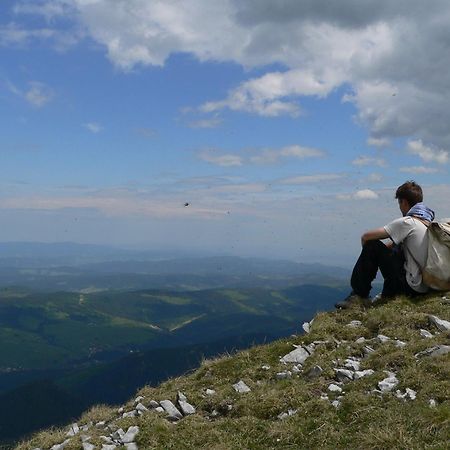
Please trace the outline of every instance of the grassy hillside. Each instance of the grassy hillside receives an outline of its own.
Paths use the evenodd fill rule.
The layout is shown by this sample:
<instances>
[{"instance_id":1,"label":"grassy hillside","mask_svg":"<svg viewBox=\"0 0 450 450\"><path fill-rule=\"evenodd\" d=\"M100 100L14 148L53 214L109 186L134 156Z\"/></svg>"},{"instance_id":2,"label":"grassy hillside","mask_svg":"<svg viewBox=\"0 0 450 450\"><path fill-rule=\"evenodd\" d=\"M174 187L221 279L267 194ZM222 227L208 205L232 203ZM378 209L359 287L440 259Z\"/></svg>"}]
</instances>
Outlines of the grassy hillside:
<instances>
[{"instance_id":1,"label":"grassy hillside","mask_svg":"<svg viewBox=\"0 0 450 450\"><path fill-rule=\"evenodd\" d=\"M11 289L0 291L0 372L12 372L22 370L70 367L91 361L110 361L126 354L131 350L184 345L210 341L227 336L263 331L274 332L294 326L295 321L309 316L319 309L328 309L340 294L339 289L322 286L303 286L281 290L248 289L244 290L219 289L190 292L175 292L164 290L151 290L127 292L106 292L94 294L84 294L61 292L44 294Z\"/></svg>"},{"instance_id":2,"label":"grassy hillside","mask_svg":"<svg viewBox=\"0 0 450 450\"><path fill-rule=\"evenodd\" d=\"M450 422L450 353L435 356L419 355L423 351L440 345L441 350L448 350L450 331L440 331L432 322L430 315L450 321L450 301L438 295L418 300L399 298L387 304L365 310L357 306L350 310L319 314L314 321L309 334L295 336L214 360L204 361L201 367L191 374L170 380L155 388L145 387L136 394L142 397L139 401L149 409L141 415L123 418L121 413L135 411L136 403L132 398L119 413L117 408L95 407L80 418L77 424L88 427L66 442L65 450L81 449L83 439L99 450L105 440L99 436L108 436L119 427L126 431L131 425L140 427L135 440L139 449L314 449L319 448L336 449L442 449L449 448ZM174 423L167 419L167 414L152 409L151 401L175 400L179 391L183 392L197 412ZM67 428L45 431L18 445L17 450L47 449L67 439ZM311 354L302 365L281 362L280 358L292 351L293 345L306 346ZM341 382L344 372L335 372L346 365L360 370L374 370L361 378ZM251 390L246 393L237 393L232 385L242 379ZM389 380L395 388L380 393L389 387ZM422 329L432 334L425 338ZM355 378L355 372L351 370L350 377ZM207 389L216 391L208 394Z\"/></svg>"}]
</instances>

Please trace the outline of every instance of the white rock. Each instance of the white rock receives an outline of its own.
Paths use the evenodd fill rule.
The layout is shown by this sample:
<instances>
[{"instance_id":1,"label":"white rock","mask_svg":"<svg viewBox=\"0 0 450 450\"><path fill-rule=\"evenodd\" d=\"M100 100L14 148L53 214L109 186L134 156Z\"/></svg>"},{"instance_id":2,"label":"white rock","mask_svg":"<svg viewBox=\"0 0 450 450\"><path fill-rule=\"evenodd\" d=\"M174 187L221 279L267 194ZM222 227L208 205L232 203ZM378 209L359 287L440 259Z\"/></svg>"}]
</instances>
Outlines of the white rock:
<instances>
[{"instance_id":1,"label":"white rock","mask_svg":"<svg viewBox=\"0 0 450 450\"><path fill-rule=\"evenodd\" d=\"M362 337L358 338L355 342L355 343L360 344L364 343L366 340L364 337Z\"/></svg>"},{"instance_id":2,"label":"white rock","mask_svg":"<svg viewBox=\"0 0 450 450\"><path fill-rule=\"evenodd\" d=\"M216 394L216 391L212 389L206 389L206 395L212 395Z\"/></svg>"},{"instance_id":3,"label":"white rock","mask_svg":"<svg viewBox=\"0 0 450 450\"><path fill-rule=\"evenodd\" d=\"M429 401L429 405L431 408L435 408L437 404L435 399L430 399Z\"/></svg>"},{"instance_id":4,"label":"white rock","mask_svg":"<svg viewBox=\"0 0 450 450\"><path fill-rule=\"evenodd\" d=\"M105 426L106 425L106 421L100 421L95 424L96 428L101 428Z\"/></svg>"},{"instance_id":5,"label":"white rock","mask_svg":"<svg viewBox=\"0 0 450 450\"><path fill-rule=\"evenodd\" d=\"M332 406L335 406L333 407L338 408L340 406L340 402L339 400L335 400L331 402Z\"/></svg>"},{"instance_id":6,"label":"white rock","mask_svg":"<svg viewBox=\"0 0 450 450\"><path fill-rule=\"evenodd\" d=\"M145 407L142 403L138 403L136 406L136 410L139 412L147 412L148 410L149 409Z\"/></svg>"},{"instance_id":7,"label":"white rock","mask_svg":"<svg viewBox=\"0 0 450 450\"><path fill-rule=\"evenodd\" d=\"M135 410L128 412L122 414L122 418L136 417L137 413L137 411Z\"/></svg>"},{"instance_id":8,"label":"white rock","mask_svg":"<svg viewBox=\"0 0 450 450\"><path fill-rule=\"evenodd\" d=\"M420 333L421 337L426 338L433 338L433 334L429 332L430 331L424 329L420 329Z\"/></svg>"},{"instance_id":9,"label":"white rock","mask_svg":"<svg viewBox=\"0 0 450 450\"><path fill-rule=\"evenodd\" d=\"M159 406L155 408L155 411L159 413L163 413L165 411L163 407Z\"/></svg>"},{"instance_id":10,"label":"white rock","mask_svg":"<svg viewBox=\"0 0 450 450\"><path fill-rule=\"evenodd\" d=\"M194 407L189 403L188 404L187 398L183 393L179 392L178 393L178 404L181 410L184 415L188 415L195 414L196 411Z\"/></svg>"},{"instance_id":11,"label":"white rock","mask_svg":"<svg viewBox=\"0 0 450 450\"><path fill-rule=\"evenodd\" d=\"M297 414L298 410L296 409L290 409L286 412L281 413L277 416L278 418L278 419L282 420L294 415Z\"/></svg>"},{"instance_id":12,"label":"white rock","mask_svg":"<svg viewBox=\"0 0 450 450\"><path fill-rule=\"evenodd\" d=\"M348 327L356 328L362 326L362 322L358 320L354 320L347 324Z\"/></svg>"},{"instance_id":13,"label":"white rock","mask_svg":"<svg viewBox=\"0 0 450 450\"><path fill-rule=\"evenodd\" d=\"M116 440L121 440L124 435L125 435L125 431L121 428L119 428L111 434L111 437Z\"/></svg>"},{"instance_id":14,"label":"white rock","mask_svg":"<svg viewBox=\"0 0 450 450\"><path fill-rule=\"evenodd\" d=\"M416 398L417 392L409 388L406 388L406 394L408 395L411 400L415 400Z\"/></svg>"},{"instance_id":15,"label":"white rock","mask_svg":"<svg viewBox=\"0 0 450 450\"><path fill-rule=\"evenodd\" d=\"M374 374L375 373L374 370L370 369L366 369L366 370L359 371L355 371L354 376L354 380L357 380L366 376L369 376Z\"/></svg>"},{"instance_id":16,"label":"white rock","mask_svg":"<svg viewBox=\"0 0 450 450\"><path fill-rule=\"evenodd\" d=\"M270 366L268 365L264 365L260 368L263 370L267 370L265 371L270 370Z\"/></svg>"},{"instance_id":17,"label":"white rock","mask_svg":"<svg viewBox=\"0 0 450 450\"><path fill-rule=\"evenodd\" d=\"M403 341L397 339L397 340L393 341L395 342L395 346L401 348L403 348L407 346L407 344Z\"/></svg>"},{"instance_id":18,"label":"white rock","mask_svg":"<svg viewBox=\"0 0 450 450\"><path fill-rule=\"evenodd\" d=\"M102 450L114 450L118 447L114 444L103 444L102 446Z\"/></svg>"},{"instance_id":19,"label":"white rock","mask_svg":"<svg viewBox=\"0 0 450 450\"><path fill-rule=\"evenodd\" d=\"M310 354L306 349L306 348L299 346L294 350L282 357L280 361L283 363L288 363L303 364L310 355Z\"/></svg>"},{"instance_id":20,"label":"white rock","mask_svg":"<svg viewBox=\"0 0 450 450\"><path fill-rule=\"evenodd\" d=\"M127 443L131 443L135 441L135 438L139 432L139 427L137 426L130 426L127 431L123 436L121 439L122 443L126 444Z\"/></svg>"},{"instance_id":21,"label":"white rock","mask_svg":"<svg viewBox=\"0 0 450 450\"><path fill-rule=\"evenodd\" d=\"M168 415L168 419L171 420L178 420L182 418L183 417L181 413L170 400L164 400L160 402L161 406L165 411Z\"/></svg>"},{"instance_id":22,"label":"white rock","mask_svg":"<svg viewBox=\"0 0 450 450\"><path fill-rule=\"evenodd\" d=\"M79 433L80 429L77 423L74 423L70 425L69 430L66 434L66 436L70 436L70 437L74 436Z\"/></svg>"},{"instance_id":23,"label":"white rock","mask_svg":"<svg viewBox=\"0 0 450 450\"><path fill-rule=\"evenodd\" d=\"M88 442L83 442L82 445L83 450L93 450L95 449L95 445L92 444Z\"/></svg>"},{"instance_id":24,"label":"white rock","mask_svg":"<svg viewBox=\"0 0 450 450\"><path fill-rule=\"evenodd\" d=\"M450 331L450 322L439 318L433 315L430 315L429 318L430 322L436 326L440 331Z\"/></svg>"},{"instance_id":25,"label":"white rock","mask_svg":"<svg viewBox=\"0 0 450 450\"><path fill-rule=\"evenodd\" d=\"M344 366L345 367L354 371L356 371L360 370L360 361L356 359L352 358L347 358L349 359L346 359Z\"/></svg>"},{"instance_id":26,"label":"white rock","mask_svg":"<svg viewBox=\"0 0 450 450\"><path fill-rule=\"evenodd\" d=\"M310 333L311 328L309 322L304 322L302 325L303 330L304 330L306 334Z\"/></svg>"},{"instance_id":27,"label":"white rock","mask_svg":"<svg viewBox=\"0 0 450 450\"><path fill-rule=\"evenodd\" d=\"M91 438L91 436L83 435L81 435L81 441L84 442L88 442Z\"/></svg>"},{"instance_id":28,"label":"white rock","mask_svg":"<svg viewBox=\"0 0 450 450\"><path fill-rule=\"evenodd\" d=\"M425 356L436 357L442 356L450 352L450 346L446 345L439 345L427 349L423 351L416 354L415 357L421 357Z\"/></svg>"},{"instance_id":29,"label":"white rock","mask_svg":"<svg viewBox=\"0 0 450 450\"><path fill-rule=\"evenodd\" d=\"M291 377L292 375L293 374L289 371L282 371L284 372L279 372L276 374L276 378L279 379L286 379Z\"/></svg>"},{"instance_id":30,"label":"white rock","mask_svg":"<svg viewBox=\"0 0 450 450\"><path fill-rule=\"evenodd\" d=\"M292 372L297 374L301 372L301 365L294 365L292 368Z\"/></svg>"},{"instance_id":31,"label":"white rock","mask_svg":"<svg viewBox=\"0 0 450 450\"><path fill-rule=\"evenodd\" d=\"M111 437L109 436L102 436L104 435L100 436L100 439L104 440L102 441L108 444L113 444L113 441Z\"/></svg>"},{"instance_id":32,"label":"white rock","mask_svg":"<svg viewBox=\"0 0 450 450\"><path fill-rule=\"evenodd\" d=\"M367 356L372 353L376 351L371 347L367 345L366 344L363 348L363 351L366 355Z\"/></svg>"},{"instance_id":33,"label":"white rock","mask_svg":"<svg viewBox=\"0 0 450 450\"><path fill-rule=\"evenodd\" d=\"M139 397L135 398L134 403L137 404L142 402L143 399L144 401L145 397L143 396L137 396Z\"/></svg>"},{"instance_id":34,"label":"white rock","mask_svg":"<svg viewBox=\"0 0 450 450\"><path fill-rule=\"evenodd\" d=\"M329 398L327 394L322 393L320 399L323 400L329 400Z\"/></svg>"},{"instance_id":35,"label":"white rock","mask_svg":"<svg viewBox=\"0 0 450 450\"><path fill-rule=\"evenodd\" d=\"M398 385L399 382L394 373L389 372L387 377L378 383L378 386L381 392L387 392L391 391L394 387Z\"/></svg>"},{"instance_id":36,"label":"white rock","mask_svg":"<svg viewBox=\"0 0 450 450\"><path fill-rule=\"evenodd\" d=\"M70 442L70 439L66 439L65 441L59 444L53 445L50 450L61 450L65 448Z\"/></svg>"},{"instance_id":37,"label":"white rock","mask_svg":"<svg viewBox=\"0 0 450 450\"><path fill-rule=\"evenodd\" d=\"M125 411L125 408L124 407L120 407L118 410L118 413L121 414Z\"/></svg>"},{"instance_id":38,"label":"white rock","mask_svg":"<svg viewBox=\"0 0 450 450\"><path fill-rule=\"evenodd\" d=\"M323 370L320 366L316 365L315 365L306 372L305 376L312 379L312 378L316 378L320 376L323 372Z\"/></svg>"},{"instance_id":39,"label":"white rock","mask_svg":"<svg viewBox=\"0 0 450 450\"><path fill-rule=\"evenodd\" d=\"M138 447L136 443L132 442L133 443L127 443L124 445L126 449L127 450L138 450Z\"/></svg>"},{"instance_id":40,"label":"white rock","mask_svg":"<svg viewBox=\"0 0 450 450\"><path fill-rule=\"evenodd\" d=\"M233 389L234 388L236 392L241 393L246 393L251 391L251 390L246 384L244 381L240 380L240 381L233 385Z\"/></svg>"},{"instance_id":41,"label":"white rock","mask_svg":"<svg viewBox=\"0 0 450 450\"><path fill-rule=\"evenodd\" d=\"M338 368L340 369L334 369L335 371L335 375L337 380L343 382L349 381L353 380L353 371L346 369L342 369Z\"/></svg>"},{"instance_id":42,"label":"white rock","mask_svg":"<svg viewBox=\"0 0 450 450\"><path fill-rule=\"evenodd\" d=\"M377 338L381 343L385 343L391 340L390 339L390 338L384 335L380 334L377 337Z\"/></svg>"},{"instance_id":43,"label":"white rock","mask_svg":"<svg viewBox=\"0 0 450 450\"><path fill-rule=\"evenodd\" d=\"M331 392L340 392L338 393L342 392L342 388L339 386L335 384L331 384L328 386L328 390Z\"/></svg>"}]
</instances>

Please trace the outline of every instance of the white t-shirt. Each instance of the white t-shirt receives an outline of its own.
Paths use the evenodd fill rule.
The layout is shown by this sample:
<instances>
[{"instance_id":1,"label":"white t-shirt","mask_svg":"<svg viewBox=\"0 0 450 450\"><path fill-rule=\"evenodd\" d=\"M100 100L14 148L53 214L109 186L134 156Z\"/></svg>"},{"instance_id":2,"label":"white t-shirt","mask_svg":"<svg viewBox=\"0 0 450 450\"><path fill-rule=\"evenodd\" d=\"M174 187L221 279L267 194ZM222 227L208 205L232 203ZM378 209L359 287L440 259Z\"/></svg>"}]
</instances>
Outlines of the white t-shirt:
<instances>
[{"instance_id":1,"label":"white t-shirt","mask_svg":"<svg viewBox=\"0 0 450 450\"><path fill-rule=\"evenodd\" d=\"M418 219L410 216L406 216L395 220L385 226L385 230L395 244L403 244L403 248L405 256L405 263L406 279L409 286L416 291L422 293L427 292L429 289L422 281L421 269L425 266L428 252L428 242L427 227Z\"/></svg>"}]
</instances>

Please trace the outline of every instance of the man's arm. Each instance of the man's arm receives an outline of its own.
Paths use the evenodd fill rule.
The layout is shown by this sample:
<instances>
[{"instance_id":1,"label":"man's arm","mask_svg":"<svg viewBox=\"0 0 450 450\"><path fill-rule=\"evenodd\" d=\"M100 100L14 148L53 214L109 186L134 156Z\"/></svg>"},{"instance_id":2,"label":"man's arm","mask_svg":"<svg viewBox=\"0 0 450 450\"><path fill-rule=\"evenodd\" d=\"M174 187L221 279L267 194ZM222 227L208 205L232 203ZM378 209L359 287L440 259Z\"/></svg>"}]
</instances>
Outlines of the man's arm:
<instances>
[{"instance_id":1,"label":"man's arm","mask_svg":"<svg viewBox=\"0 0 450 450\"><path fill-rule=\"evenodd\" d=\"M383 227L382 227L380 228L379 228L368 231L361 236L361 245L364 246L364 244L368 241L374 240L385 239L390 237L389 235Z\"/></svg>"}]
</instances>

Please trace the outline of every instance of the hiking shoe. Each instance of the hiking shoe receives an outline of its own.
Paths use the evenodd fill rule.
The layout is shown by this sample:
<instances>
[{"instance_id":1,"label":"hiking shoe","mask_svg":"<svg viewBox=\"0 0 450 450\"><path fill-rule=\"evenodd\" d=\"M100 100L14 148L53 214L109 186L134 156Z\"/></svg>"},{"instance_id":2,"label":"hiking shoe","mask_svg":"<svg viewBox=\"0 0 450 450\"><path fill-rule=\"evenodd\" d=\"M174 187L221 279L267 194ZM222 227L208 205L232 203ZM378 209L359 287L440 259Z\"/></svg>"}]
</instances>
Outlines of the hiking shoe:
<instances>
[{"instance_id":1,"label":"hiking shoe","mask_svg":"<svg viewBox=\"0 0 450 450\"><path fill-rule=\"evenodd\" d=\"M365 297L362 297L356 294L351 294L343 300L335 304L336 309L347 309L351 307L359 305L364 307L367 308L371 306L371 302L369 298Z\"/></svg>"}]
</instances>

